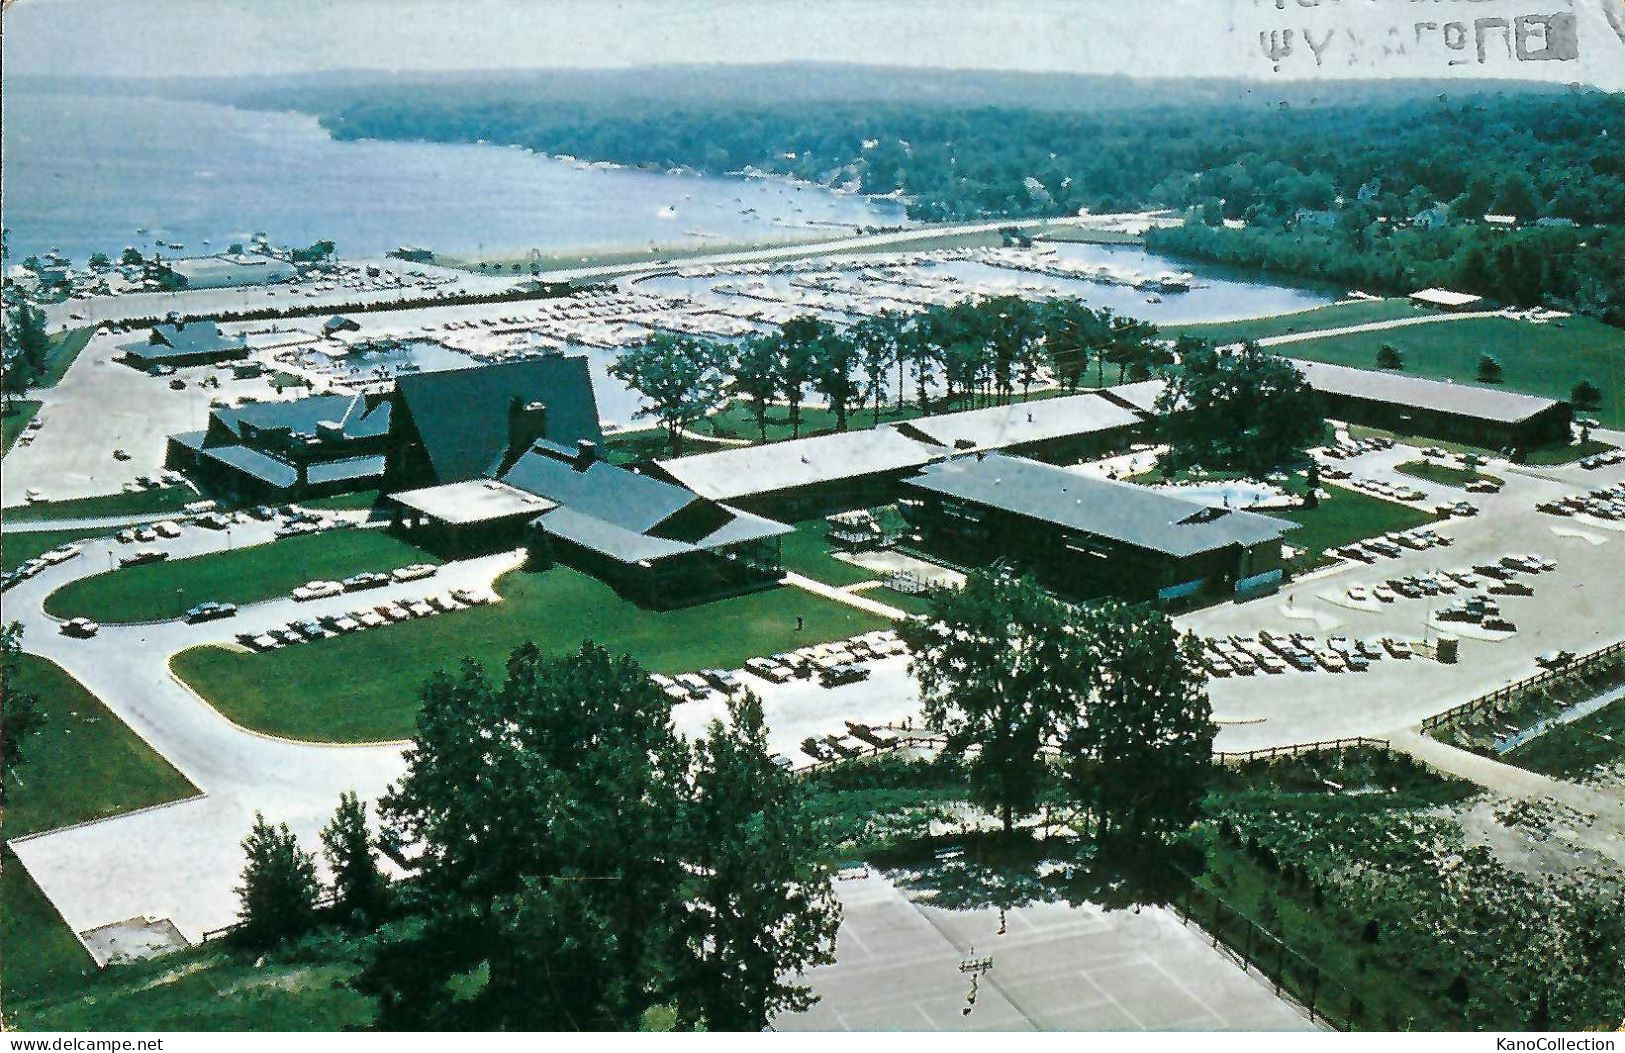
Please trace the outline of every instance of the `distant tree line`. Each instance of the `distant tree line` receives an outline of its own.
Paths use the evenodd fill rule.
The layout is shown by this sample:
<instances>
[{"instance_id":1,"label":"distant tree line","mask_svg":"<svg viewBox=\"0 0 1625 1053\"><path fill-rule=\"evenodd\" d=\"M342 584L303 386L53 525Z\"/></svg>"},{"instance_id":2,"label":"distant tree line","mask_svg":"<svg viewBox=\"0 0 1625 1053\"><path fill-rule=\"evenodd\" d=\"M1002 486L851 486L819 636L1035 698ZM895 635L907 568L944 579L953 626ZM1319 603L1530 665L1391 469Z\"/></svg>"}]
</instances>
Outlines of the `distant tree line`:
<instances>
[{"instance_id":1,"label":"distant tree line","mask_svg":"<svg viewBox=\"0 0 1625 1053\"><path fill-rule=\"evenodd\" d=\"M507 142L543 151L662 169L676 167L715 173L751 168L879 194L902 193L912 217L929 221L1161 208L1192 209L1211 229L1156 233L1149 242L1158 249L1392 291L1427 283L1457 285L1518 304L1552 302L1625 323L1625 279L1614 264L1625 249L1625 109L1618 95L1590 92L1331 99L1312 106L1265 109L1223 101L1087 109L1016 105L1006 96L996 105L904 100L739 103L720 98L688 102L620 96L560 107L543 91L517 92L491 82L444 92L407 87L305 99L337 137ZM1399 228L1412 217L1436 207L1455 221L1480 219L1486 211L1573 221L1580 229L1489 231L1474 227ZM1299 210L1334 212L1330 228L1298 228ZM1218 227L1225 219L1246 221L1244 233Z\"/></svg>"}]
</instances>

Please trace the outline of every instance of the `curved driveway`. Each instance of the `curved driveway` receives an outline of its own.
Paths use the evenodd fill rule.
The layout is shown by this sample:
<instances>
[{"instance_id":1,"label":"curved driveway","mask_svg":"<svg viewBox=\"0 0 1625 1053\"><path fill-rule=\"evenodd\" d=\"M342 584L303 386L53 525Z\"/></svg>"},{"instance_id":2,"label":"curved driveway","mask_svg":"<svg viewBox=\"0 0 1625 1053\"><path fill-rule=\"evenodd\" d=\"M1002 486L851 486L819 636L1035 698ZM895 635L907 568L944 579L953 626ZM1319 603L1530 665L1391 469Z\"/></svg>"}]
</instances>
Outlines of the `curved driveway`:
<instances>
[{"instance_id":1,"label":"curved driveway","mask_svg":"<svg viewBox=\"0 0 1625 1053\"><path fill-rule=\"evenodd\" d=\"M90 641L66 637L41 607L44 597L68 581L106 570L123 545L102 539L85 543L83 555L45 572L5 594L5 617L23 622L25 649L59 663L201 790L200 798L16 840L11 847L75 933L135 917L169 918L190 941L235 919L236 905L232 888L241 865L240 843L258 809L273 821L284 821L311 847L342 791L351 790L373 800L402 772L401 745L335 746L289 742L253 733L232 723L168 673L171 654L197 644L227 642L241 632L458 587L486 587L520 560L517 551L449 565L431 579L310 603L281 599L245 607L235 619L197 625L173 622L106 627ZM226 535L189 526L182 538L166 544L175 556L225 549ZM256 523L233 530L236 544L270 539L270 526Z\"/></svg>"}]
</instances>

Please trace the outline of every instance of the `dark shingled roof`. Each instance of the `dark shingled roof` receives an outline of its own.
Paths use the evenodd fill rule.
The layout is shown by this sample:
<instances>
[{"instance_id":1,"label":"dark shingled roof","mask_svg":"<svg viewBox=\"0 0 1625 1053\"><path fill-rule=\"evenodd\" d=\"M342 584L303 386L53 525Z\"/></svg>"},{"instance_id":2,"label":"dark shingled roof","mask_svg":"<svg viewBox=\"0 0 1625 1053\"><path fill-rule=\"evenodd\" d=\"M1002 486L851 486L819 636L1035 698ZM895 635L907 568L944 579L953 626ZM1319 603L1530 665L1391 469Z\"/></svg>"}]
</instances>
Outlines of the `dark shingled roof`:
<instances>
[{"instance_id":1,"label":"dark shingled roof","mask_svg":"<svg viewBox=\"0 0 1625 1053\"><path fill-rule=\"evenodd\" d=\"M1236 544L1251 545L1276 539L1297 524L1254 513L1214 508L1134 484L1113 481L1022 458L993 453L984 457L958 458L929 466L906 485L1180 558Z\"/></svg>"},{"instance_id":2,"label":"dark shingled roof","mask_svg":"<svg viewBox=\"0 0 1625 1053\"><path fill-rule=\"evenodd\" d=\"M577 451L544 440L535 444L500 478L503 483L559 504L538 519L545 532L626 564L652 560L774 537L791 532L791 527L706 500L690 490L598 460L578 460Z\"/></svg>"},{"instance_id":3,"label":"dark shingled roof","mask_svg":"<svg viewBox=\"0 0 1625 1053\"><path fill-rule=\"evenodd\" d=\"M536 359L464 369L419 373L401 377L396 380L398 396L410 413L438 481L449 482L473 478L495 470L508 447L508 411L513 398L546 404L546 439L571 447L579 440L603 441L587 360L581 356L550 356Z\"/></svg>"},{"instance_id":4,"label":"dark shingled roof","mask_svg":"<svg viewBox=\"0 0 1625 1053\"><path fill-rule=\"evenodd\" d=\"M320 395L280 402L249 403L235 408L221 408L213 411L213 417L234 434L242 435L244 423L258 429L285 428L296 434L316 434L318 423L329 421L343 423L346 438L376 437L388 432L392 404L387 400L381 400L369 410L364 397L359 395Z\"/></svg>"},{"instance_id":5,"label":"dark shingled roof","mask_svg":"<svg viewBox=\"0 0 1625 1053\"><path fill-rule=\"evenodd\" d=\"M1309 361L1294 360L1293 364L1302 372L1310 386L1318 392L1379 402L1502 423L1517 423L1558 406L1557 400L1512 392Z\"/></svg>"},{"instance_id":6,"label":"dark shingled roof","mask_svg":"<svg viewBox=\"0 0 1625 1053\"><path fill-rule=\"evenodd\" d=\"M148 362L160 362L166 359L214 353L247 355L248 351L245 337L225 337L214 320L198 320L182 324L164 323L152 327L147 340L139 342L120 345L120 349L132 356Z\"/></svg>"},{"instance_id":7,"label":"dark shingled roof","mask_svg":"<svg viewBox=\"0 0 1625 1053\"><path fill-rule=\"evenodd\" d=\"M225 464L275 488L284 489L294 486L297 481L297 470L290 464L244 446L218 446L202 450L204 456Z\"/></svg>"}]
</instances>

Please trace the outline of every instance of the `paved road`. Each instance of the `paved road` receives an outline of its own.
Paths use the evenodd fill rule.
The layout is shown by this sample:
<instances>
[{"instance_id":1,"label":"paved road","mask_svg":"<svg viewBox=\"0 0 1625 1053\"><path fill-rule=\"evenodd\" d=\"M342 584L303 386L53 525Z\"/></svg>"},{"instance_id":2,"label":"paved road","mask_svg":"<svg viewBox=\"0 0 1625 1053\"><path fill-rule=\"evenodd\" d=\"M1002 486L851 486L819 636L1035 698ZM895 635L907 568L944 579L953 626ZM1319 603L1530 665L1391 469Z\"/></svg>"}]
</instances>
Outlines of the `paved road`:
<instances>
[{"instance_id":1,"label":"paved road","mask_svg":"<svg viewBox=\"0 0 1625 1053\"><path fill-rule=\"evenodd\" d=\"M1261 348L1324 338L1405 328L1420 325L1428 325L1507 316L1503 311L1483 311L1479 312L1445 313L1411 318L1404 318L1272 336L1260 338L1257 342Z\"/></svg>"}]
</instances>

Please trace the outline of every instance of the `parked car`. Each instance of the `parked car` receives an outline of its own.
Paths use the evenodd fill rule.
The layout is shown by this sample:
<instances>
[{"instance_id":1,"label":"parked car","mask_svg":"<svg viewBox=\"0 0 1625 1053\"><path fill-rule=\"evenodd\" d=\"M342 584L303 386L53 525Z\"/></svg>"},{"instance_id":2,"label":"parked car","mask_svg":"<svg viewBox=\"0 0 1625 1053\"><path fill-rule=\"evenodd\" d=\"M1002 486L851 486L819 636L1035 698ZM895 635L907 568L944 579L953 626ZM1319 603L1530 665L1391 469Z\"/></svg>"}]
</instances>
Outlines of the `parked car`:
<instances>
[{"instance_id":1,"label":"parked car","mask_svg":"<svg viewBox=\"0 0 1625 1053\"><path fill-rule=\"evenodd\" d=\"M188 610L183 617L188 623L199 623L233 617L237 614L238 609L235 604L215 601L205 601Z\"/></svg>"},{"instance_id":2,"label":"parked car","mask_svg":"<svg viewBox=\"0 0 1625 1053\"><path fill-rule=\"evenodd\" d=\"M821 670L819 677L820 685L829 688L862 681L869 678L870 672L867 668L853 664L844 664Z\"/></svg>"},{"instance_id":3,"label":"parked car","mask_svg":"<svg viewBox=\"0 0 1625 1053\"><path fill-rule=\"evenodd\" d=\"M416 580L432 576L436 573L438 568L432 564L421 563L399 568L391 572L390 577L397 582L404 582Z\"/></svg>"},{"instance_id":4,"label":"parked car","mask_svg":"<svg viewBox=\"0 0 1625 1053\"><path fill-rule=\"evenodd\" d=\"M341 594L344 590L344 586L339 582L316 580L294 589L291 594L294 600L302 602L335 596Z\"/></svg>"},{"instance_id":5,"label":"parked car","mask_svg":"<svg viewBox=\"0 0 1625 1053\"><path fill-rule=\"evenodd\" d=\"M60 630L64 635L80 638L87 638L95 636L99 631L100 627L98 623L85 617L77 617L62 623Z\"/></svg>"},{"instance_id":6,"label":"parked car","mask_svg":"<svg viewBox=\"0 0 1625 1053\"><path fill-rule=\"evenodd\" d=\"M167 539L179 538L182 534L182 530L178 523L168 520L154 524L153 529L156 534Z\"/></svg>"},{"instance_id":7,"label":"parked car","mask_svg":"<svg viewBox=\"0 0 1625 1053\"><path fill-rule=\"evenodd\" d=\"M391 579L389 575L377 572L362 572L343 580L341 584L344 591L359 591L382 587L390 583Z\"/></svg>"},{"instance_id":8,"label":"parked car","mask_svg":"<svg viewBox=\"0 0 1625 1053\"><path fill-rule=\"evenodd\" d=\"M169 557L166 550L148 548L134 551L120 558L120 565L127 567L162 561Z\"/></svg>"},{"instance_id":9,"label":"parked car","mask_svg":"<svg viewBox=\"0 0 1625 1053\"><path fill-rule=\"evenodd\" d=\"M81 554L82 550L80 545L68 543L43 553L39 558L51 565L60 564Z\"/></svg>"},{"instance_id":10,"label":"parked car","mask_svg":"<svg viewBox=\"0 0 1625 1053\"><path fill-rule=\"evenodd\" d=\"M1574 652L1565 650L1558 650L1541 653L1536 659L1536 663L1544 669L1557 669L1567 666L1575 660L1576 656Z\"/></svg>"},{"instance_id":11,"label":"parked car","mask_svg":"<svg viewBox=\"0 0 1625 1053\"><path fill-rule=\"evenodd\" d=\"M732 694L742 686L737 676L731 671L720 669L704 669L700 674L709 684L725 694Z\"/></svg>"}]
</instances>

